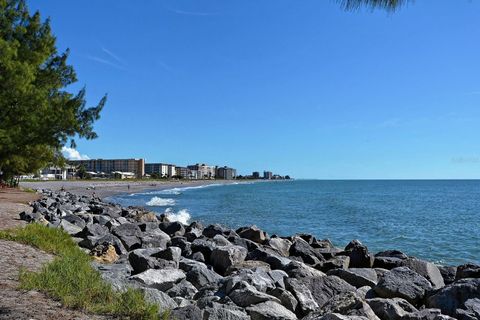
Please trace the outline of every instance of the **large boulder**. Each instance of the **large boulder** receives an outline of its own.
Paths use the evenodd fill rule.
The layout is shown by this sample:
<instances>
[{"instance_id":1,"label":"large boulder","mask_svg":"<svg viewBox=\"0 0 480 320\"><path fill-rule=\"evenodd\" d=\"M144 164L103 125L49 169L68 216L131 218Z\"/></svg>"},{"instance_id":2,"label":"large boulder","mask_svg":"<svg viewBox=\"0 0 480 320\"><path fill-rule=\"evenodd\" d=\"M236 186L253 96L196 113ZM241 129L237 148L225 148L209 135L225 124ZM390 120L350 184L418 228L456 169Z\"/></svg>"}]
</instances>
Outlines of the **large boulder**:
<instances>
[{"instance_id":1,"label":"large boulder","mask_svg":"<svg viewBox=\"0 0 480 320\"><path fill-rule=\"evenodd\" d=\"M430 262L413 258L410 258L403 260L403 266L405 266L416 272L424 277L429 280L432 285L433 289L437 289L442 288L445 284L442 276L437 266Z\"/></svg>"},{"instance_id":2,"label":"large boulder","mask_svg":"<svg viewBox=\"0 0 480 320\"><path fill-rule=\"evenodd\" d=\"M359 241L357 240L353 240L345 247L345 251L350 258L349 267L352 268L372 268L374 261L375 257L368 252L368 248Z\"/></svg>"},{"instance_id":3,"label":"large boulder","mask_svg":"<svg viewBox=\"0 0 480 320\"><path fill-rule=\"evenodd\" d=\"M456 317L461 320L476 320L480 319L480 298L474 298L467 300L464 304L464 308L456 310Z\"/></svg>"},{"instance_id":4,"label":"large boulder","mask_svg":"<svg viewBox=\"0 0 480 320\"><path fill-rule=\"evenodd\" d=\"M438 266L439 270L446 285L453 283L455 280L456 279L457 267L451 266Z\"/></svg>"},{"instance_id":5,"label":"large boulder","mask_svg":"<svg viewBox=\"0 0 480 320\"><path fill-rule=\"evenodd\" d=\"M166 260L178 262L180 260L181 254L181 249L178 247L172 246L165 249L152 254L152 257L158 258Z\"/></svg>"},{"instance_id":6,"label":"large boulder","mask_svg":"<svg viewBox=\"0 0 480 320\"><path fill-rule=\"evenodd\" d=\"M86 224L85 220L78 216L73 214L70 214L63 217L61 219L69 222L72 224L73 224L81 229L83 229L86 225Z\"/></svg>"},{"instance_id":7,"label":"large boulder","mask_svg":"<svg viewBox=\"0 0 480 320\"><path fill-rule=\"evenodd\" d=\"M197 252L201 252L205 258L206 261L210 261L210 257L213 251L216 247L216 244L211 240L203 239L199 238L194 240L191 244L191 249L193 253Z\"/></svg>"},{"instance_id":8,"label":"large boulder","mask_svg":"<svg viewBox=\"0 0 480 320\"><path fill-rule=\"evenodd\" d=\"M315 249L311 247L309 243L303 239L299 237L294 237L293 242L289 249L289 255L292 256L301 257L304 262L310 265L318 265L325 260L322 255L318 253Z\"/></svg>"},{"instance_id":9,"label":"large boulder","mask_svg":"<svg viewBox=\"0 0 480 320\"><path fill-rule=\"evenodd\" d=\"M268 292L271 295L279 299L282 305L286 307L288 309L293 312L295 312L296 308L297 308L298 302L294 295L291 292L279 287L276 288Z\"/></svg>"},{"instance_id":10,"label":"large boulder","mask_svg":"<svg viewBox=\"0 0 480 320\"><path fill-rule=\"evenodd\" d=\"M224 278L212 270L207 268L205 264L200 262L188 259L182 258L179 264L179 268L186 272L186 279L194 285L198 289L200 289L206 285L217 284Z\"/></svg>"},{"instance_id":11,"label":"large boulder","mask_svg":"<svg viewBox=\"0 0 480 320\"><path fill-rule=\"evenodd\" d=\"M350 257L348 256L334 256L323 262L321 266L319 268L321 271L326 272L333 269L348 269L348 268L350 261Z\"/></svg>"},{"instance_id":12,"label":"large boulder","mask_svg":"<svg viewBox=\"0 0 480 320\"><path fill-rule=\"evenodd\" d=\"M252 320L296 320L297 318L295 314L280 304L273 301L268 301L266 302L260 303L249 307L246 309L250 316Z\"/></svg>"},{"instance_id":13,"label":"large boulder","mask_svg":"<svg viewBox=\"0 0 480 320\"><path fill-rule=\"evenodd\" d=\"M301 282L297 279L291 278L286 278L285 283L286 289L291 292L298 302L297 310L295 311L303 315L305 315L315 310L319 307L318 303L315 300L308 286Z\"/></svg>"},{"instance_id":14,"label":"large boulder","mask_svg":"<svg viewBox=\"0 0 480 320\"><path fill-rule=\"evenodd\" d=\"M242 238L244 238L260 244L262 244L266 239L267 241L267 234L256 226L254 224L253 226L240 228L241 229L236 230L236 233Z\"/></svg>"},{"instance_id":15,"label":"large boulder","mask_svg":"<svg viewBox=\"0 0 480 320\"><path fill-rule=\"evenodd\" d=\"M171 297L180 297L189 299L193 299L194 296L198 291L194 285L188 281L186 280L182 280L182 281L178 283L170 289L165 292Z\"/></svg>"},{"instance_id":16,"label":"large boulder","mask_svg":"<svg viewBox=\"0 0 480 320\"><path fill-rule=\"evenodd\" d=\"M459 280L449 285L448 285L436 292L427 299L427 306L431 308L438 308L445 314L455 317L458 309L463 309L467 300L478 298L480 297L480 278L469 278Z\"/></svg>"},{"instance_id":17,"label":"large boulder","mask_svg":"<svg viewBox=\"0 0 480 320\"><path fill-rule=\"evenodd\" d=\"M385 298L392 298L397 297L402 298L415 305L421 304L428 291L432 290L432 286L428 280L414 271L406 267L398 267L387 272L381 277L378 283L374 288L375 293L380 297Z\"/></svg>"},{"instance_id":18,"label":"large boulder","mask_svg":"<svg viewBox=\"0 0 480 320\"><path fill-rule=\"evenodd\" d=\"M247 254L247 250L240 246L231 245L227 246L221 246L217 247L212 251L210 259L211 263L216 271L217 271L221 274L225 274L225 271L231 266L243 262Z\"/></svg>"},{"instance_id":19,"label":"large boulder","mask_svg":"<svg viewBox=\"0 0 480 320\"><path fill-rule=\"evenodd\" d=\"M237 305L241 307L245 307L267 301L272 301L280 303L279 299L275 297L257 290L255 287L245 282L241 282L236 284L236 288L229 293L229 298Z\"/></svg>"},{"instance_id":20,"label":"large boulder","mask_svg":"<svg viewBox=\"0 0 480 320\"><path fill-rule=\"evenodd\" d=\"M172 237L175 236L183 236L185 233L185 228L183 224L180 222L176 221L174 222L164 222L159 225L160 229Z\"/></svg>"},{"instance_id":21,"label":"large boulder","mask_svg":"<svg viewBox=\"0 0 480 320\"><path fill-rule=\"evenodd\" d=\"M322 272L302 262L295 261L291 261L288 265L283 268L283 269L290 277L295 278L321 277L325 276L326 275Z\"/></svg>"},{"instance_id":22,"label":"large boulder","mask_svg":"<svg viewBox=\"0 0 480 320\"><path fill-rule=\"evenodd\" d=\"M136 275L131 276L131 279L139 282L149 287L164 291L168 290L172 287L177 283L186 278L186 276L184 272L180 270L172 268L166 268L164 269L149 269L143 272Z\"/></svg>"},{"instance_id":23,"label":"large boulder","mask_svg":"<svg viewBox=\"0 0 480 320\"><path fill-rule=\"evenodd\" d=\"M371 308L366 302L366 301L359 296L354 292L345 292L331 298L328 302L319 309L311 313L306 317L301 320L312 320L317 319L324 315L332 313L336 313L349 316L363 316L371 320L380 320L375 314Z\"/></svg>"},{"instance_id":24,"label":"large boulder","mask_svg":"<svg viewBox=\"0 0 480 320\"><path fill-rule=\"evenodd\" d=\"M203 312L200 308L195 305L192 305L194 304L186 306L177 308L172 310L170 313L171 318L177 320L195 320L197 319L202 320L203 318Z\"/></svg>"},{"instance_id":25,"label":"large boulder","mask_svg":"<svg viewBox=\"0 0 480 320\"><path fill-rule=\"evenodd\" d=\"M287 267L292 261L285 257L280 256L275 250L269 249L267 247L263 248L259 248L252 251L247 254L246 260L256 260L265 262L270 265L271 269L283 269Z\"/></svg>"},{"instance_id":26,"label":"large boulder","mask_svg":"<svg viewBox=\"0 0 480 320\"><path fill-rule=\"evenodd\" d=\"M287 239L279 238L280 237L276 237L274 238L270 238L267 243L267 245L279 252L281 255L286 257L289 256L290 248L292 244L292 242Z\"/></svg>"},{"instance_id":27,"label":"large boulder","mask_svg":"<svg viewBox=\"0 0 480 320\"><path fill-rule=\"evenodd\" d=\"M377 274L374 269L366 268L350 268L345 270L343 269L337 269L331 270L326 274L330 275L334 275L341 278L350 284L358 288L366 286L374 287L378 281Z\"/></svg>"},{"instance_id":28,"label":"large boulder","mask_svg":"<svg viewBox=\"0 0 480 320\"><path fill-rule=\"evenodd\" d=\"M251 320L250 316L247 315L243 309L230 305L225 304L221 304L213 302L211 307L209 306L204 309L203 320Z\"/></svg>"},{"instance_id":29,"label":"large boulder","mask_svg":"<svg viewBox=\"0 0 480 320\"><path fill-rule=\"evenodd\" d=\"M320 308L326 304L333 297L340 294L348 292L352 292L356 291L356 288L345 281L336 276L326 276L322 277L317 277L303 278L299 281L306 286L311 292L315 302L317 303ZM285 280L289 282L289 279Z\"/></svg>"},{"instance_id":30,"label":"large boulder","mask_svg":"<svg viewBox=\"0 0 480 320\"><path fill-rule=\"evenodd\" d=\"M388 299L380 298L374 298L372 299L368 299L367 302L371 308L378 317L383 320L401 320L406 315L411 312L419 311L407 301L403 299L399 298Z\"/></svg>"},{"instance_id":31,"label":"large boulder","mask_svg":"<svg viewBox=\"0 0 480 320\"><path fill-rule=\"evenodd\" d=\"M151 256L159 251L159 249L152 248L148 249L137 249L132 251L128 254L128 258L129 262L133 269L132 274L137 274L146 271L146 270L155 268L157 266L157 262L155 258Z\"/></svg>"},{"instance_id":32,"label":"large boulder","mask_svg":"<svg viewBox=\"0 0 480 320\"><path fill-rule=\"evenodd\" d=\"M62 229L67 233L72 236L74 236L81 233L82 232L82 228L64 219L62 219L59 224L58 227Z\"/></svg>"},{"instance_id":33,"label":"large boulder","mask_svg":"<svg viewBox=\"0 0 480 320\"><path fill-rule=\"evenodd\" d=\"M458 266L457 269L456 276L456 280L467 278L480 278L480 267L479 265L471 264L463 264L465 265Z\"/></svg>"},{"instance_id":34,"label":"large boulder","mask_svg":"<svg viewBox=\"0 0 480 320\"><path fill-rule=\"evenodd\" d=\"M204 228L202 233L205 237L210 238L214 238L214 236L218 235L222 235L226 233L227 231L228 230L224 227L218 224L212 224L214 225L210 225L205 228Z\"/></svg>"},{"instance_id":35,"label":"large boulder","mask_svg":"<svg viewBox=\"0 0 480 320\"><path fill-rule=\"evenodd\" d=\"M142 288L142 290L144 294L145 300L150 303L157 305L159 309L160 314L166 310L170 310L175 308L178 307L177 303L168 295L165 293L159 290L150 288Z\"/></svg>"}]
</instances>

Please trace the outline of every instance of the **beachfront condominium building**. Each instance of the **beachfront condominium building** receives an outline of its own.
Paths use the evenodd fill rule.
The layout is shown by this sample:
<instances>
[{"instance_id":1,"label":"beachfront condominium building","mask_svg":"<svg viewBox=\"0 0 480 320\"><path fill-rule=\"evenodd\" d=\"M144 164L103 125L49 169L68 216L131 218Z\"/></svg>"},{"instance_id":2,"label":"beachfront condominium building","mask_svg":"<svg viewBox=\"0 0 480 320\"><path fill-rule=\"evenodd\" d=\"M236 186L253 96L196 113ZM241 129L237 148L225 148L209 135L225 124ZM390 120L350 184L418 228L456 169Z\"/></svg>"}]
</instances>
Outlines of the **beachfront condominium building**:
<instances>
[{"instance_id":1,"label":"beachfront condominium building","mask_svg":"<svg viewBox=\"0 0 480 320\"><path fill-rule=\"evenodd\" d=\"M178 167L177 165L176 170L176 176L181 178L183 179L187 179L192 180L197 179L197 171L195 170L191 170L186 167Z\"/></svg>"},{"instance_id":2,"label":"beachfront condominium building","mask_svg":"<svg viewBox=\"0 0 480 320\"><path fill-rule=\"evenodd\" d=\"M205 164L201 164L197 163L198 164L186 166L188 169L197 171L197 179L213 179L215 178L215 174L216 168L214 166L210 166Z\"/></svg>"},{"instance_id":3,"label":"beachfront condominium building","mask_svg":"<svg viewBox=\"0 0 480 320\"><path fill-rule=\"evenodd\" d=\"M264 171L263 175L263 179L269 180L272 179L273 174L271 173L273 172L268 171Z\"/></svg>"},{"instance_id":4,"label":"beachfront condominium building","mask_svg":"<svg viewBox=\"0 0 480 320\"><path fill-rule=\"evenodd\" d=\"M159 163L146 163L145 166L145 174L153 175L154 174L164 178L170 178L176 175L176 166L171 164Z\"/></svg>"},{"instance_id":5,"label":"beachfront condominium building","mask_svg":"<svg viewBox=\"0 0 480 320\"><path fill-rule=\"evenodd\" d=\"M90 159L88 160L69 160L68 163L78 168L82 166L88 172L101 173L111 175L115 172L133 173L137 178L142 178L145 174L145 163L144 159Z\"/></svg>"},{"instance_id":6,"label":"beachfront condominium building","mask_svg":"<svg viewBox=\"0 0 480 320\"><path fill-rule=\"evenodd\" d=\"M253 172L252 174L252 178L255 179L259 179L260 177L260 173L258 172Z\"/></svg>"},{"instance_id":7,"label":"beachfront condominium building","mask_svg":"<svg viewBox=\"0 0 480 320\"><path fill-rule=\"evenodd\" d=\"M236 169L230 168L226 166L222 167L217 167L216 174L216 178L219 179L231 180L236 178Z\"/></svg>"}]
</instances>

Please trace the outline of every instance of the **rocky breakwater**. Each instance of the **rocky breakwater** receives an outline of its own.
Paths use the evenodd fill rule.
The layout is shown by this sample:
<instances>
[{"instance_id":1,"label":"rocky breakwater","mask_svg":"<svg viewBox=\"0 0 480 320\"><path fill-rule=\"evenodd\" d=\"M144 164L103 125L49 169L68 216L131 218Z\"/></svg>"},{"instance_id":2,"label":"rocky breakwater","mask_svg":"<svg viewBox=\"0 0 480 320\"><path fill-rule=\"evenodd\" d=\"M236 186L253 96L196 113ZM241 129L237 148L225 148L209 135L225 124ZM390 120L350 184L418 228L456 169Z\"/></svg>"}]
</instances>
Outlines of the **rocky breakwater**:
<instances>
[{"instance_id":1,"label":"rocky breakwater","mask_svg":"<svg viewBox=\"0 0 480 320\"><path fill-rule=\"evenodd\" d=\"M20 214L23 220L42 223L54 228L61 228L70 234L78 245L95 257L94 265L115 288L122 290L129 286L142 289L147 299L171 311L172 319L275 319L279 320L300 319L308 320L417 319L433 320L450 319L480 319L480 267L476 265L464 265L457 267L441 267L394 250L373 254L360 242L355 239L344 248L337 248L328 240L320 240L310 235L302 234L286 237L270 236L255 226L245 227L235 230L219 225L204 226L197 222L186 225L159 217L141 208L124 208L89 197L60 192L43 191L45 197L31 204L34 212Z\"/></svg>"}]
</instances>

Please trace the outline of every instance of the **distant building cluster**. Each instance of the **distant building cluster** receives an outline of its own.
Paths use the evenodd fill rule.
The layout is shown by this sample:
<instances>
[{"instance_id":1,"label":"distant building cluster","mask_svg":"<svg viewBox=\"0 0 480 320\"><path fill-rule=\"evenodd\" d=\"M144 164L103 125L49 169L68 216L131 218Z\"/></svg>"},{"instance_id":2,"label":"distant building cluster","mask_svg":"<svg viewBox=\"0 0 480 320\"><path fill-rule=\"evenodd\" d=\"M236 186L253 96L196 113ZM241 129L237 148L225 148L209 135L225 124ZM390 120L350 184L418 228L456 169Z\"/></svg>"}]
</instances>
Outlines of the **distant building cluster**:
<instances>
[{"instance_id":1,"label":"distant building cluster","mask_svg":"<svg viewBox=\"0 0 480 320\"><path fill-rule=\"evenodd\" d=\"M286 178L278 175L274 175L269 171L264 171L262 178L259 172L253 172L252 176L237 176L236 169L226 166L214 166L200 163L184 166L178 166L174 164L160 163L146 163L144 159L89 159L87 160L68 160L67 165L62 168L52 166L48 167L41 171L40 176L41 179L55 179L62 180L78 178L92 178L139 179L145 178L166 179L205 180L221 179L223 180L246 179L282 179Z\"/></svg>"}]
</instances>

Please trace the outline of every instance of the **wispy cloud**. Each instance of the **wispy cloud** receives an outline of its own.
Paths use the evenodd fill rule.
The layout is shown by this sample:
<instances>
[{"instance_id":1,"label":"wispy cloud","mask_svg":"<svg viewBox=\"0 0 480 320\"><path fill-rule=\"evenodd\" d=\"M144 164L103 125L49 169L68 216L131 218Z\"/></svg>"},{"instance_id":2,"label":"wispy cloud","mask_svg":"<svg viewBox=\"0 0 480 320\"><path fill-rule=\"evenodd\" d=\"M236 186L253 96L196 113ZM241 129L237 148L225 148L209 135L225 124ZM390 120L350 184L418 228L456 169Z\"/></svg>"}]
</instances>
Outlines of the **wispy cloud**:
<instances>
[{"instance_id":1,"label":"wispy cloud","mask_svg":"<svg viewBox=\"0 0 480 320\"><path fill-rule=\"evenodd\" d=\"M126 70L126 65L125 61L116 54L106 48L102 46L101 51L103 52L106 57L102 57L95 55L91 55L85 56L89 59L96 62L115 68L119 70Z\"/></svg>"},{"instance_id":2,"label":"wispy cloud","mask_svg":"<svg viewBox=\"0 0 480 320\"><path fill-rule=\"evenodd\" d=\"M165 6L166 9L171 12L177 14L181 15L200 16L212 16L220 14L217 12L205 12L191 11L187 11L174 8Z\"/></svg>"}]
</instances>

